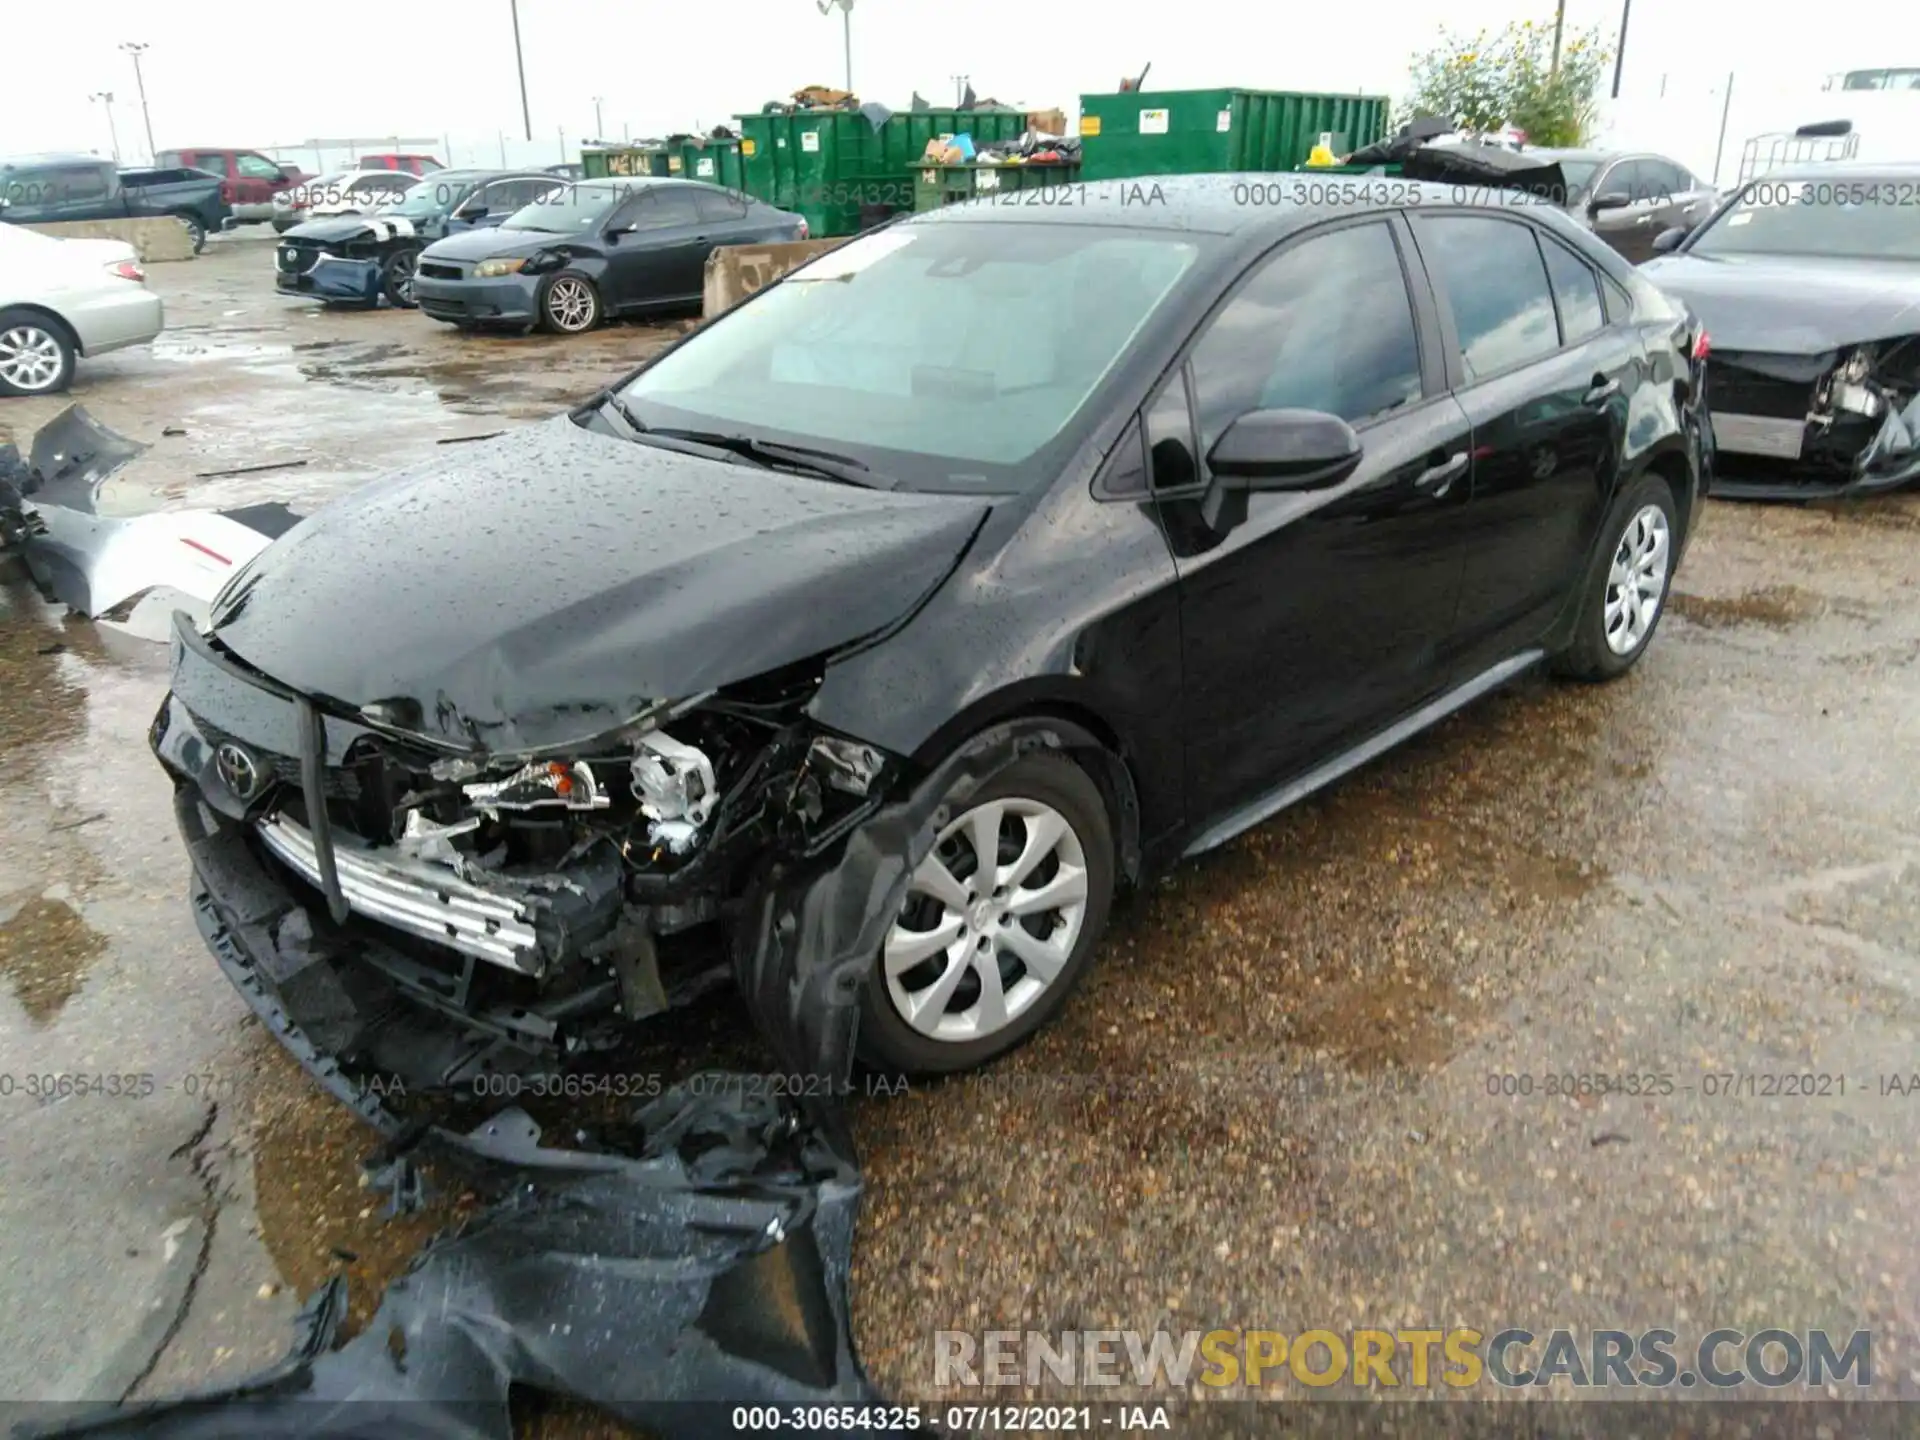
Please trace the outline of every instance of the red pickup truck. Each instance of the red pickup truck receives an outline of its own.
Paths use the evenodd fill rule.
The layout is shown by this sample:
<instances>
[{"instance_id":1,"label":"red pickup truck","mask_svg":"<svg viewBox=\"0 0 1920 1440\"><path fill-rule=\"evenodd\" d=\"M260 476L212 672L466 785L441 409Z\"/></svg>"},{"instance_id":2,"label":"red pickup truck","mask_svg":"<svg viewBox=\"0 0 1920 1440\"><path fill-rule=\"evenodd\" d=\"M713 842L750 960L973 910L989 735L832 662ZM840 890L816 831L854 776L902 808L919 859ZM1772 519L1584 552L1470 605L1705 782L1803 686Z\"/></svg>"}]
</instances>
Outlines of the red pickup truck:
<instances>
[{"instance_id":1,"label":"red pickup truck","mask_svg":"<svg viewBox=\"0 0 1920 1440\"><path fill-rule=\"evenodd\" d=\"M427 155L404 153L380 153L360 156L354 163L355 167L364 170L385 170L423 176L445 168L436 158Z\"/></svg>"},{"instance_id":2,"label":"red pickup truck","mask_svg":"<svg viewBox=\"0 0 1920 1440\"><path fill-rule=\"evenodd\" d=\"M190 147L160 152L155 165L163 167L190 167L210 172L224 179L223 196L231 206L236 223L268 221L273 217L273 195L313 177L297 167L276 162L255 150L230 147Z\"/></svg>"}]
</instances>

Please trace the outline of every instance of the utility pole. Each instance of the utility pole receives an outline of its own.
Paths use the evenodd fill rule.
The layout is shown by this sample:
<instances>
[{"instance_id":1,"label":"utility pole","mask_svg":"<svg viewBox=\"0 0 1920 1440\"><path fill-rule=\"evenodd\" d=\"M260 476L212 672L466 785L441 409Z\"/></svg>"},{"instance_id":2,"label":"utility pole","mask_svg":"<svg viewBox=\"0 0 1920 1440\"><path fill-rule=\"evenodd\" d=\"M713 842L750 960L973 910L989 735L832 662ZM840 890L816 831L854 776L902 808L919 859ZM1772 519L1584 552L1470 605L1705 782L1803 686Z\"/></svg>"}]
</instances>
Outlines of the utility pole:
<instances>
[{"instance_id":1,"label":"utility pole","mask_svg":"<svg viewBox=\"0 0 1920 1440\"><path fill-rule=\"evenodd\" d=\"M517 11L517 0L509 0L520 94L523 112L523 124L526 140L532 142L532 135L524 72L524 65Z\"/></svg>"},{"instance_id":2,"label":"utility pole","mask_svg":"<svg viewBox=\"0 0 1920 1440\"><path fill-rule=\"evenodd\" d=\"M1558 0L1553 39L1550 75L1557 75L1561 56L1565 11L1565 0Z\"/></svg>"},{"instance_id":3,"label":"utility pole","mask_svg":"<svg viewBox=\"0 0 1920 1440\"><path fill-rule=\"evenodd\" d=\"M117 165L121 157L117 139L117 131L112 108L114 97L111 91L93 92L89 99L104 104L110 132L112 155Z\"/></svg>"},{"instance_id":4,"label":"utility pole","mask_svg":"<svg viewBox=\"0 0 1920 1440\"><path fill-rule=\"evenodd\" d=\"M964 75L950 75L955 85L956 109L962 106L965 88L970 82L970 76Z\"/></svg>"},{"instance_id":5,"label":"utility pole","mask_svg":"<svg viewBox=\"0 0 1920 1440\"><path fill-rule=\"evenodd\" d=\"M1616 50L1616 60L1611 95L1616 100L1619 96L1630 12L1631 0L1623 0L1622 18Z\"/></svg>"},{"instance_id":6,"label":"utility pole","mask_svg":"<svg viewBox=\"0 0 1920 1440\"><path fill-rule=\"evenodd\" d=\"M822 15L830 13L833 8L838 7L842 11L843 23L846 77L845 85L848 92L853 93L853 85L851 59L851 13L855 0L816 0L817 7Z\"/></svg>"},{"instance_id":7,"label":"utility pole","mask_svg":"<svg viewBox=\"0 0 1920 1440\"><path fill-rule=\"evenodd\" d=\"M149 161L157 164L157 151L154 142L148 105L141 66L141 55L151 47L146 43L124 42L118 47L131 56L136 76L136 81L148 146Z\"/></svg>"},{"instance_id":8,"label":"utility pole","mask_svg":"<svg viewBox=\"0 0 1920 1440\"><path fill-rule=\"evenodd\" d=\"M597 140L604 138L602 111L602 103L603 97L595 96L592 97L595 113L595 124L593 138Z\"/></svg>"}]
</instances>

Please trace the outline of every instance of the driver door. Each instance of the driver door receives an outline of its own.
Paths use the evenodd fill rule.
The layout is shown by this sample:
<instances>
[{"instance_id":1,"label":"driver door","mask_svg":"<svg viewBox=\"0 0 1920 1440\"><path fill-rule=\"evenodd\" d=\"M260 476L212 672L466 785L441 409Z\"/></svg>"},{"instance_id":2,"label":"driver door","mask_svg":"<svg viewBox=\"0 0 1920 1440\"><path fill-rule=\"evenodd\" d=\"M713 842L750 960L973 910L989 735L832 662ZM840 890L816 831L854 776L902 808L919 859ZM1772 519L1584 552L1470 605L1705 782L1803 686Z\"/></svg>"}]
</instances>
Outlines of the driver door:
<instances>
[{"instance_id":1,"label":"driver door","mask_svg":"<svg viewBox=\"0 0 1920 1440\"><path fill-rule=\"evenodd\" d=\"M1185 361L1145 412L1154 488L1180 576L1187 782L1196 813L1218 820L1383 729L1441 688L1462 580L1471 452L1469 419L1447 390L1432 299L1402 218L1376 215L1333 224L1290 241L1243 276L1191 345ZM1219 516L1205 457L1231 422L1252 409L1303 408L1336 414L1351 423L1364 448L1359 467L1326 489L1247 493L1244 515Z\"/></svg>"}]
</instances>

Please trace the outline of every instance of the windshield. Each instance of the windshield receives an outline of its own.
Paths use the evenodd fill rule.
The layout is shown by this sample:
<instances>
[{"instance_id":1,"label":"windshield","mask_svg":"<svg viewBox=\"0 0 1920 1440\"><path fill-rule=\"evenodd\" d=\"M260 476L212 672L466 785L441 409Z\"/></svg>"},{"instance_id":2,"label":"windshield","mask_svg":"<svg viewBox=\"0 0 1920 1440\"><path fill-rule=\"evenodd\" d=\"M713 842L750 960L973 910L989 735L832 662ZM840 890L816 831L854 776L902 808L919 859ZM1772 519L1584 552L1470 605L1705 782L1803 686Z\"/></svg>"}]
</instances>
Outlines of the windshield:
<instances>
[{"instance_id":1,"label":"windshield","mask_svg":"<svg viewBox=\"0 0 1920 1440\"><path fill-rule=\"evenodd\" d=\"M1700 256L1760 254L1857 259L1920 260L1920 224L1914 220L1912 181L1853 175L1844 180L1759 180L1748 185L1734 202L1687 247L1687 253Z\"/></svg>"},{"instance_id":2,"label":"windshield","mask_svg":"<svg viewBox=\"0 0 1920 1440\"><path fill-rule=\"evenodd\" d=\"M562 186L507 216L502 228L542 231L556 233L573 233L593 227L633 191L631 187L607 183Z\"/></svg>"},{"instance_id":3,"label":"windshield","mask_svg":"<svg viewBox=\"0 0 1920 1440\"><path fill-rule=\"evenodd\" d=\"M992 490L1018 487L1014 469L1060 435L1199 254L1197 237L1079 225L936 223L897 226L850 241L695 335L636 377L623 396L647 424L760 434L844 453L880 450L867 461L908 488Z\"/></svg>"}]
</instances>

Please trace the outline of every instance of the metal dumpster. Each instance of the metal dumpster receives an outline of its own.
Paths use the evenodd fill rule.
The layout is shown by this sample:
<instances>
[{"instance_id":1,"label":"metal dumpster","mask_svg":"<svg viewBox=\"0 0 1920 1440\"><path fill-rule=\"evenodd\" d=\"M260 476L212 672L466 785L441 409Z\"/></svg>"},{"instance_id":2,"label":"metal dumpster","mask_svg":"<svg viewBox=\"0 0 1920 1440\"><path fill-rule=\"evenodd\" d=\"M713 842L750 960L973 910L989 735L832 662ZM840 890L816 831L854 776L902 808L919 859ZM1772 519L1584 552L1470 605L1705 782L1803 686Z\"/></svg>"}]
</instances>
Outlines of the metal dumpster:
<instances>
[{"instance_id":1,"label":"metal dumpster","mask_svg":"<svg viewBox=\"0 0 1920 1440\"><path fill-rule=\"evenodd\" d=\"M716 139L690 139L680 143L670 158L680 162L676 173L682 178L704 182L736 190L744 190L745 185L740 142L736 140Z\"/></svg>"},{"instance_id":2,"label":"metal dumpster","mask_svg":"<svg viewBox=\"0 0 1920 1440\"><path fill-rule=\"evenodd\" d=\"M1025 115L1019 112L942 110L896 113L877 128L856 111L821 110L739 116L744 189L760 200L803 215L814 237L851 235L860 228L862 206L911 210L915 203L914 167L923 157L929 141L943 134L969 133L980 144L1016 139L1025 131Z\"/></svg>"},{"instance_id":3,"label":"metal dumpster","mask_svg":"<svg viewBox=\"0 0 1920 1440\"><path fill-rule=\"evenodd\" d=\"M657 146L635 146L586 149L581 154L582 173L585 178L596 179L613 177L666 176L670 174L668 150Z\"/></svg>"},{"instance_id":4,"label":"metal dumpster","mask_svg":"<svg viewBox=\"0 0 1920 1440\"><path fill-rule=\"evenodd\" d=\"M1079 166L1065 163L975 164L922 166L915 171L914 210L925 211L977 198L1076 182L1079 177Z\"/></svg>"},{"instance_id":5,"label":"metal dumpster","mask_svg":"<svg viewBox=\"0 0 1920 1440\"><path fill-rule=\"evenodd\" d=\"M1390 102L1379 96L1215 89L1082 95L1081 104L1082 177L1088 181L1186 173L1290 171L1303 164L1324 135L1335 154L1380 140L1386 132Z\"/></svg>"}]
</instances>

